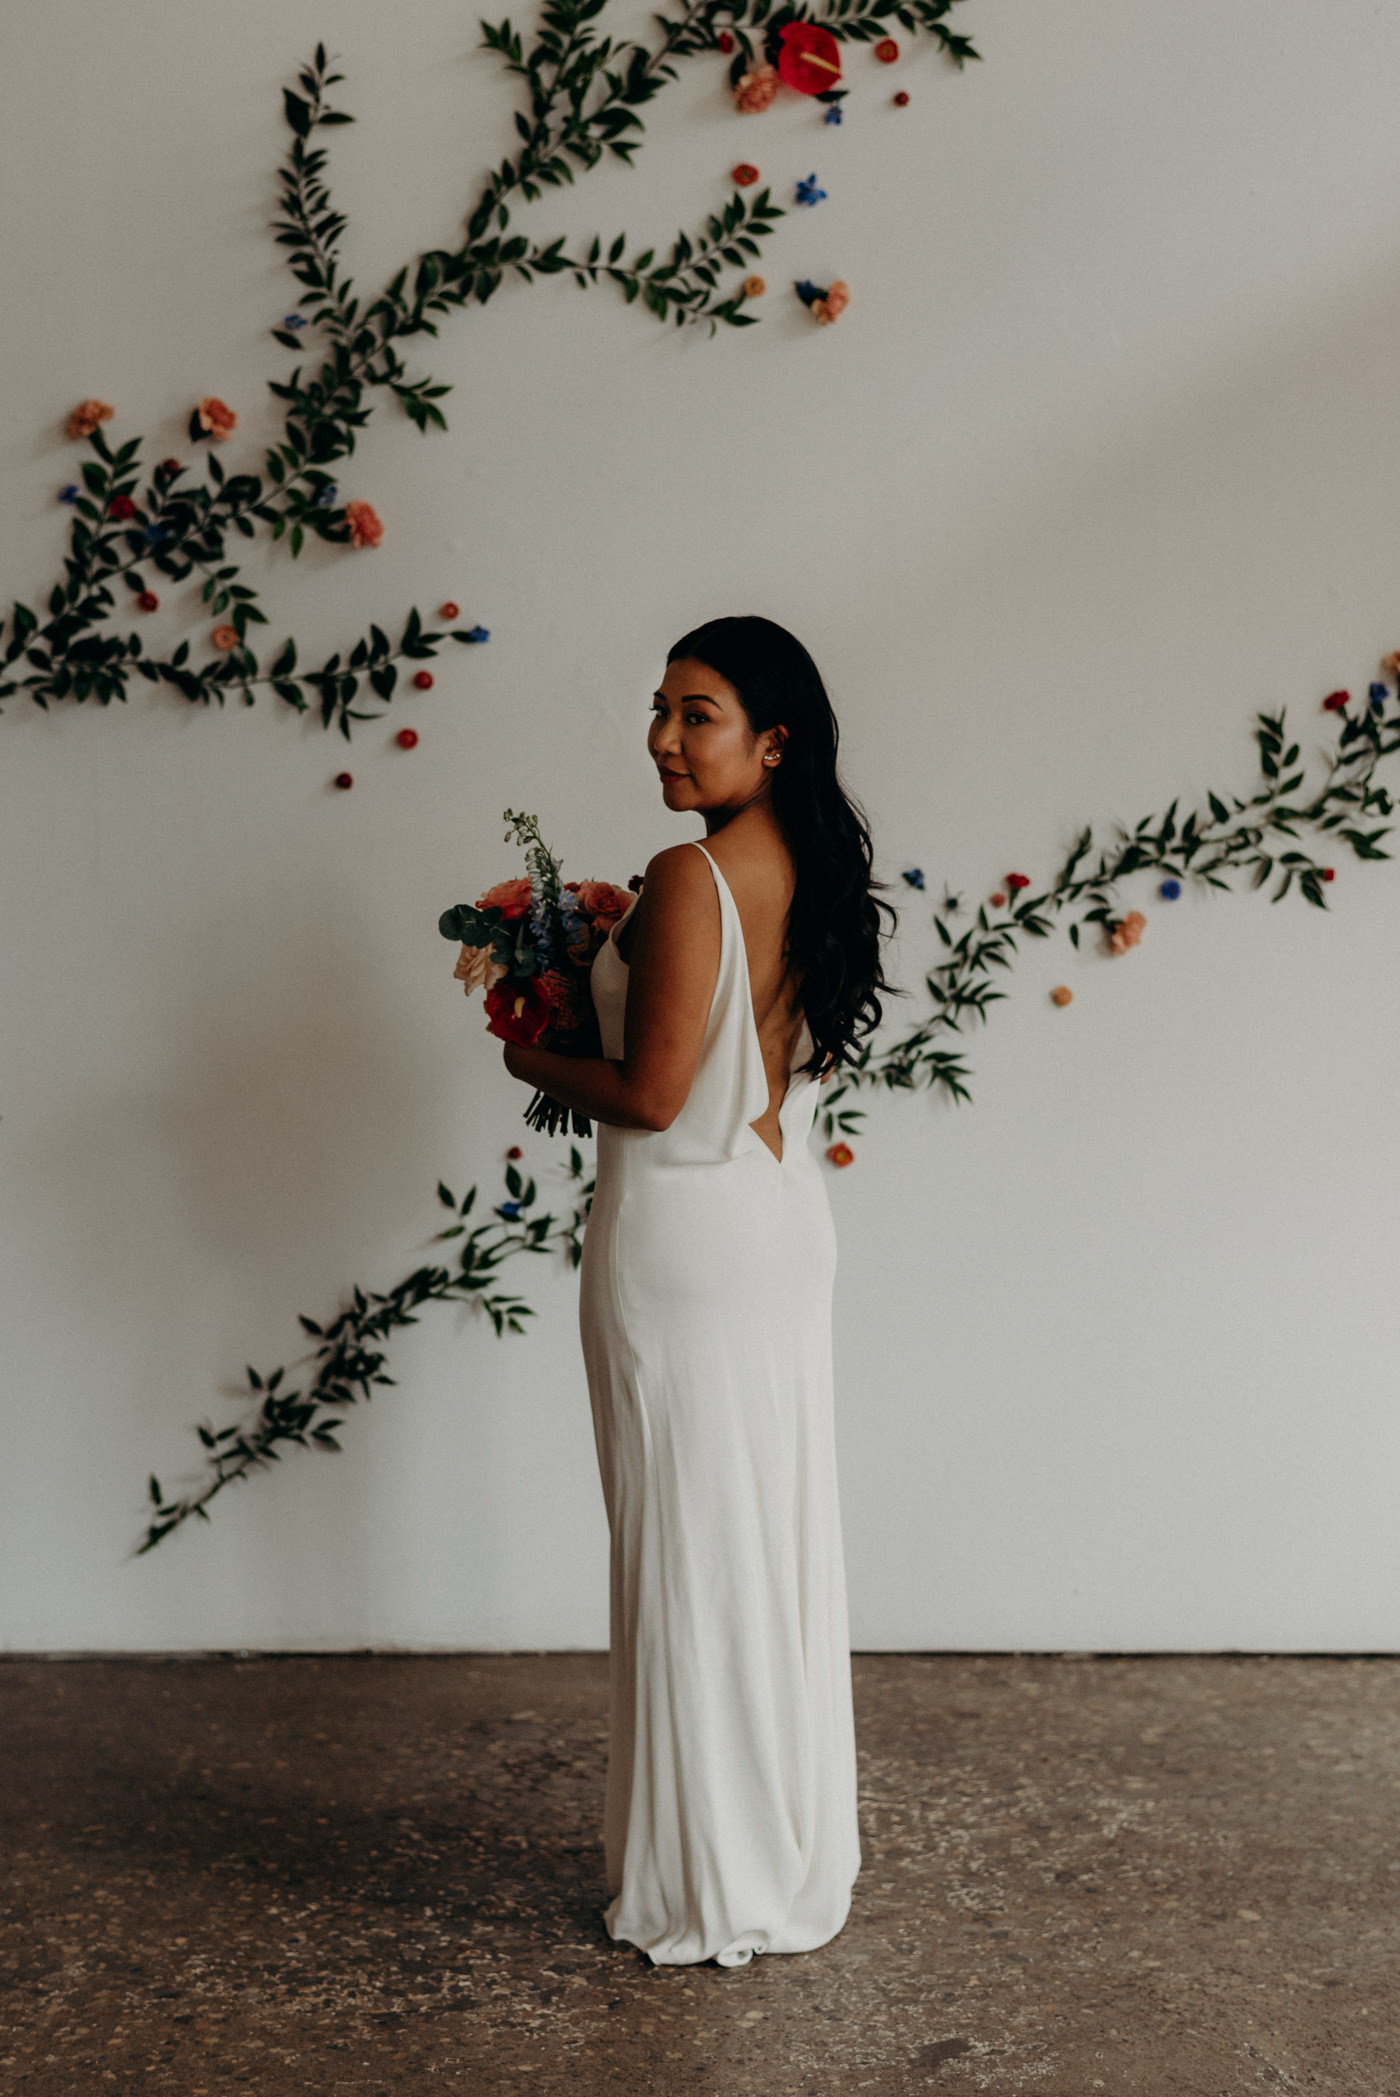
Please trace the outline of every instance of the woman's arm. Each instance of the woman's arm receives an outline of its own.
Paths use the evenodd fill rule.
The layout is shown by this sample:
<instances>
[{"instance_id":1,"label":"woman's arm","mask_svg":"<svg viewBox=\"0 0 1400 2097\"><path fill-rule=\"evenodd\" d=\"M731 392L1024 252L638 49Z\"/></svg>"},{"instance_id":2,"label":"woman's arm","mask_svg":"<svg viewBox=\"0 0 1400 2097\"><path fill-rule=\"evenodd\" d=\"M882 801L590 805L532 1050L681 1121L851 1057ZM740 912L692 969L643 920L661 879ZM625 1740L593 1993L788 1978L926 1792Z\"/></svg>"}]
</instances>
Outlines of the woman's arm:
<instances>
[{"instance_id":1,"label":"woman's arm","mask_svg":"<svg viewBox=\"0 0 1400 2097\"><path fill-rule=\"evenodd\" d=\"M719 899L711 869L689 844L665 849L648 863L643 890L629 920L632 929L622 1058L576 1058L541 1049L505 1044L504 1061L510 1074L596 1120L623 1127L662 1130L669 1126L684 1105L698 1066L719 969L721 946Z\"/></svg>"}]
</instances>

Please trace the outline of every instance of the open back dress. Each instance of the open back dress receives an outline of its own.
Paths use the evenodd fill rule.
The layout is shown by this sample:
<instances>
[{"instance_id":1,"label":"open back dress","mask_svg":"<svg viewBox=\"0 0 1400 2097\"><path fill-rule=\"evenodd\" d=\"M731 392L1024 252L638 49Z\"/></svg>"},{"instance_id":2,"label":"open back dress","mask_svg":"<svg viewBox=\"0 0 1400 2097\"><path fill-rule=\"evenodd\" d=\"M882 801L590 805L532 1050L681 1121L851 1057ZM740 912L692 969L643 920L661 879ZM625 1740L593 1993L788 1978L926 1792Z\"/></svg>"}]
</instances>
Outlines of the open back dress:
<instances>
[{"instance_id":1,"label":"open back dress","mask_svg":"<svg viewBox=\"0 0 1400 2097\"><path fill-rule=\"evenodd\" d=\"M810 1144L820 1080L795 1068L814 1046L804 1019L781 1109L782 1160L750 1124L768 1111L769 1093L737 904L714 857L695 840L712 867L721 916L721 958L700 1059L684 1108L661 1132L598 1124L596 1181L580 1265L580 1328L611 1541L610 1736L605 1823L608 1933L662 1963L746 1964L755 1953L809 1951L843 1927L860 1861L848 1625L834 1445L831 1308L837 1244L823 1170ZM617 927L595 956L590 979L606 1057L622 1058L628 969L616 948Z\"/></svg>"}]
</instances>

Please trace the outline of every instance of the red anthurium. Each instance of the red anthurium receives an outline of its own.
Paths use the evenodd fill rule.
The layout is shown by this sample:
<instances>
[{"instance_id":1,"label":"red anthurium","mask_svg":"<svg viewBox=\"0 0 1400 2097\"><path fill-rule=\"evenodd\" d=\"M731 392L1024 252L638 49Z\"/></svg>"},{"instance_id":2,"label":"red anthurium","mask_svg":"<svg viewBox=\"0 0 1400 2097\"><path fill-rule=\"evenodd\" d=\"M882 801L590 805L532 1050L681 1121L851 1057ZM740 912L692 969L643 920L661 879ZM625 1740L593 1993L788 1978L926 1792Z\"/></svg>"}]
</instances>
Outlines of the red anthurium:
<instances>
[{"instance_id":1,"label":"red anthurium","mask_svg":"<svg viewBox=\"0 0 1400 2097\"><path fill-rule=\"evenodd\" d=\"M527 1046L534 1046L550 1022L551 1013L549 1004L535 979L505 978L487 992L488 1031L499 1038Z\"/></svg>"},{"instance_id":2,"label":"red anthurium","mask_svg":"<svg viewBox=\"0 0 1400 2097\"><path fill-rule=\"evenodd\" d=\"M1011 873L1006 876L1006 887L1013 891L1021 889L1029 884L1029 877L1019 873Z\"/></svg>"},{"instance_id":3,"label":"red anthurium","mask_svg":"<svg viewBox=\"0 0 1400 2097\"><path fill-rule=\"evenodd\" d=\"M777 62L777 69L783 81L800 92L811 95L819 94L833 87L841 76L840 48L836 39L829 31L814 23L797 20L784 25L781 31L782 49Z\"/></svg>"}]
</instances>

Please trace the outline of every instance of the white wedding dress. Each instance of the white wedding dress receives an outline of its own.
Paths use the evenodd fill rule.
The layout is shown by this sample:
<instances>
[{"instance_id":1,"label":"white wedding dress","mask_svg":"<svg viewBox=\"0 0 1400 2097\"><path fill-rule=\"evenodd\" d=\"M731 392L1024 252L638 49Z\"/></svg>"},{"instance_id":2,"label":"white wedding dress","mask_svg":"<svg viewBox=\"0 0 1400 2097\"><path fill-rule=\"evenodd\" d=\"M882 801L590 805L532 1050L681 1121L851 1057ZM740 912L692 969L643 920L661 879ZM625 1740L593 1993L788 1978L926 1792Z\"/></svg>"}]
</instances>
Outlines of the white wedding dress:
<instances>
[{"instance_id":1,"label":"white wedding dress","mask_svg":"<svg viewBox=\"0 0 1400 2097\"><path fill-rule=\"evenodd\" d=\"M860 1864L849 1642L833 1430L831 1309L837 1245L823 1171L809 1143L820 1087L813 1074L792 1075L781 1111L782 1161L750 1125L770 1104L738 910L720 868L698 840L714 873L722 927L720 967L698 1068L684 1108L664 1132L598 1125L596 1185L580 1263L580 1326L611 1539L611 1727L605 1824L609 1933L661 1963L745 1964L756 1952L801 1952L824 1944L843 1927ZM628 972L613 935L595 955L591 979L605 1057L622 1057ZM812 1052L804 1020L793 1066Z\"/></svg>"}]
</instances>

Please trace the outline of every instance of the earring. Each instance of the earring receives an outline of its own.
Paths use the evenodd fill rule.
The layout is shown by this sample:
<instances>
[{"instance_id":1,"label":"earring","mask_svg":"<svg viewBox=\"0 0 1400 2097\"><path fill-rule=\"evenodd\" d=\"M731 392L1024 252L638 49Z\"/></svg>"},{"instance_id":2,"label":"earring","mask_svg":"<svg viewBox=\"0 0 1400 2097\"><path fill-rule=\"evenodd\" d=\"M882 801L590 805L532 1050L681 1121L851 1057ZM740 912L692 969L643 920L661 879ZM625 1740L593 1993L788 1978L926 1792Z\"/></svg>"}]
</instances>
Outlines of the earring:
<instances>
[{"instance_id":1,"label":"earring","mask_svg":"<svg viewBox=\"0 0 1400 2097\"><path fill-rule=\"evenodd\" d=\"M771 764L779 761L779 754L775 752L770 752L766 754L764 761Z\"/></svg>"}]
</instances>

